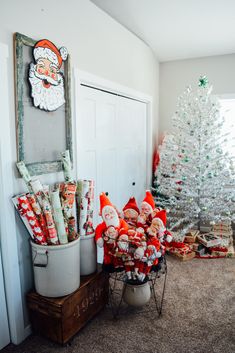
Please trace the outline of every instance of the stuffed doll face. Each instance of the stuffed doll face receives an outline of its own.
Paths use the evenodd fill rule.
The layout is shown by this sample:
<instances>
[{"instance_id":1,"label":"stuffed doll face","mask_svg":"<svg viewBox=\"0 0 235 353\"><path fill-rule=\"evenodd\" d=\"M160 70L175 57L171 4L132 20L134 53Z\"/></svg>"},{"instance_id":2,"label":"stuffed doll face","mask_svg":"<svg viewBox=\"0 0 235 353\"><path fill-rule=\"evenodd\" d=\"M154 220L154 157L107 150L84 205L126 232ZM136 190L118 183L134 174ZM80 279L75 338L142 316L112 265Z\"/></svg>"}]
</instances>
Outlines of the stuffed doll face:
<instances>
[{"instance_id":1,"label":"stuffed doll face","mask_svg":"<svg viewBox=\"0 0 235 353\"><path fill-rule=\"evenodd\" d=\"M138 212L133 209L128 209L123 212L124 216L124 220L126 221L130 229L136 228L137 224Z\"/></svg>"},{"instance_id":2,"label":"stuffed doll face","mask_svg":"<svg viewBox=\"0 0 235 353\"><path fill-rule=\"evenodd\" d=\"M120 236L117 243L118 247L121 251L127 252L129 247L128 236L125 234L124 234Z\"/></svg>"},{"instance_id":3,"label":"stuffed doll face","mask_svg":"<svg viewBox=\"0 0 235 353\"><path fill-rule=\"evenodd\" d=\"M144 249L141 247L140 247L136 249L134 255L134 259L137 260L141 260L143 258L144 254Z\"/></svg>"},{"instance_id":4,"label":"stuffed doll face","mask_svg":"<svg viewBox=\"0 0 235 353\"><path fill-rule=\"evenodd\" d=\"M102 217L107 227L111 226L118 227L119 225L119 219L117 211L111 206L105 206L102 211Z\"/></svg>"},{"instance_id":5,"label":"stuffed doll face","mask_svg":"<svg viewBox=\"0 0 235 353\"><path fill-rule=\"evenodd\" d=\"M148 215L153 211L150 205L146 202L142 202L141 207L141 214Z\"/></svg>"},{"instance_id":6,"label":"stuffed doll face","mask_svg":"<svg viewBox=\"0 0 235 353\"><path fill-rule=\"evenodd\" d=\"M159 218L154 218L152 221L151 226L158 231L164 231L165 229L165 227L161 219Z\"/></svg>"},{"instance_id":7,"label":"stuffed doll face","mask_svg":"<svg viewBox=\"0 0 235 353\"><path fill-rule=\"evenodd\" d=\"M116 228L115 230L115 227L111 226L109 227L108 227L105 233L104 239L107 243L112 244L115 242L118 236L118 232Z\"/></svg>"}]
</instances>

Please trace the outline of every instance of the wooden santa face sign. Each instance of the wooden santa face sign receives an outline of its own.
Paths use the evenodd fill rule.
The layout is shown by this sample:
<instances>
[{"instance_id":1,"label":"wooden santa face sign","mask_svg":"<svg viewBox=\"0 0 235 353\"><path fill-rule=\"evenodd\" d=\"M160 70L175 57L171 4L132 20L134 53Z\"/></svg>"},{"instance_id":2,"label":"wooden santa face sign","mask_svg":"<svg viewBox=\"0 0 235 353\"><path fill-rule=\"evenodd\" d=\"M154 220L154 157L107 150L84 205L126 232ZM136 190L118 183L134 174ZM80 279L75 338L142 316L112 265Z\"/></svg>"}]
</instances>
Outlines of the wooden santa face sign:
<instances>
[{"instance_id":1,"label":"wooden santa face sign","mask_svg":"<svg viewBox=\"0 0 235 353\"><path fill-rule=\"evenodd\" d=\"M61 70L62 63L67 59L67 49L63 47L59 50L53 43L46 39L44 39L37 42L34 47L33 52L35 63L30 63L29 76L29 80L31 87L31 94L33 101L34 106L40 109L48 111L53 111L57 109L65 103L64 90L64 79Z\"/></svg>"}]
</instances>

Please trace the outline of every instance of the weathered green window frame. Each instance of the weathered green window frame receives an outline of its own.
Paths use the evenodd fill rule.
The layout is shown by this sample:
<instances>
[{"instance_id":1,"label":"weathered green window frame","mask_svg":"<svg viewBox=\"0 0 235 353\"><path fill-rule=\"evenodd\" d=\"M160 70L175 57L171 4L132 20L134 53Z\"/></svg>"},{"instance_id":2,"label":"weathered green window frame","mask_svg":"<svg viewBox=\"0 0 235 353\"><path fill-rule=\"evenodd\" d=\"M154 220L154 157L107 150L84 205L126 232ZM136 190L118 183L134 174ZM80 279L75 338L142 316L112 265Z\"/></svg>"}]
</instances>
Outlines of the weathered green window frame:
<instances>
[{"instance_id":1,"label":"weathered green window frame","mask_svg":"<svg viewBox=\"0 0 235 353\"><path fill-rule=\"evenodd\" d=\"M24 84L23 79L24 75L23 54L23 46L28 46L33 47L37 41L19 33L14 33L15 56L15 60L16 102L16 113L17 155L18 161L23 161L27 167L31 176L36 175L58 172L62 170L62 165L60 160L45 162L36 161L33 163L28 163L25 159L24 136L24 113L23 94ZM71 87L70 64L69 54L67 59L64 63L64 77L65 99L65 123L66 129L65 133L66 143L66 149L70 151L71 162L73 162L72 137L72 128L71 105ZM58 151L59 153L64 151Z\"/></svg>"}]
</instances>

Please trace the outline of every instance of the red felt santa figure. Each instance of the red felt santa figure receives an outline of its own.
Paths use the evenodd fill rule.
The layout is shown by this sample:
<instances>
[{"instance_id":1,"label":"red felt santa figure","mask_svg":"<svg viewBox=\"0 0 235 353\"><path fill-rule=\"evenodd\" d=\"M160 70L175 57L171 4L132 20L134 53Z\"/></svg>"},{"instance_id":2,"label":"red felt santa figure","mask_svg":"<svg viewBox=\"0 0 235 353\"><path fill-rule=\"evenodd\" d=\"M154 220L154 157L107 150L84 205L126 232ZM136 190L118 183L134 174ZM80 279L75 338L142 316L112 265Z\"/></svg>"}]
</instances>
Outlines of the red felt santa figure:
<instances>
[{"instance_id":1,"label":"red felt santa figure","mask_svg":"<svg viewBox=\"0 0 235 353\"><path fill-rule=\"evenodd\" d=\"M140 213L138 217L137 224L137 231L140 232L144 233L146 231L150 224L149 223L149 217L153 211L155 207L155 204L154 199L150 191L148 190L147 189L145 197L142 202L141 204L141 208Z\"/></svg>"},{"instance_id":2,"label":"red felt santa figure","mask_svg":"<svg viewBox=\"0 0 235 353\"><path fill-rule=\"evenodd\" d=\"M116 252L116 256L120 258L121 257L122 262L124 266L125 271L127 278L127 279L131 279L132 272L134 268L134 263L132 255L130 252L130 243L128 234L126 234L124 233L119 236L117 243Z\"/></svg>"},{"instance_id":3,"label":"red felt santa figure","mask_svg":"<svg viewBox=\"0 0 235 353\"><path fill-rule=\"evenodd\" d=\"M137 220L140 213L140 212L135 199L134 197L131 197L127 203L123 208L123 217L129 227L129 229L136 229L137 225Z\"/></svg>"},{"instance_id":4,"label":"red felt santa figure","mask_svg":"<svg viewBox=\"0 0 235 353\"><path fill-rule=\"evenodd\" d=\"M149 240L150 241L157 238L160 244L160 248L159 251L161 254L160 258L159 256L158 266L155 266L158 264L154 264L154 268L157 270L160 270L162 265L161 264L163 261L166 249L166 245L170 242L172 241L172 236L170 232L166 229L166 223L167 219L166 216L166 212L165 210L161 210L155 214L150 226L147 230L147 236Z\"/></svg>"},{"instance_id":5,"label":"red felt santa figure","mask_svg":"<svg viewBox=\"0 0 235 353\"><path fill-rule=\"evenodd\" d=\"M147 230L147 233L149 237L153 236L157 236L161 244L165 245L170 242L172 241L172 235L166 228L167 217L166 216L166 210L161 210L155 214L150 226Z\"/></svg>"},{"instance_id":6,"label":"red felt santa figure","mask_svg":"<svg viewBox=\"0 0 235 353\"><path fill-rule=\"evenodd\" d=\"M99 247L104 247L104 258L103 262L104 266L107 270L113 270L116 265L117 267L115 256L116 242L118 237L122 232L126 232L128 229L128 225L124 220L120 219L116 210L116 209L105 194L106 193L100 193L100 213L102 217L103 222L99 224L96 228L95 235L95 241Z\"/></svg>"}]
</instances>

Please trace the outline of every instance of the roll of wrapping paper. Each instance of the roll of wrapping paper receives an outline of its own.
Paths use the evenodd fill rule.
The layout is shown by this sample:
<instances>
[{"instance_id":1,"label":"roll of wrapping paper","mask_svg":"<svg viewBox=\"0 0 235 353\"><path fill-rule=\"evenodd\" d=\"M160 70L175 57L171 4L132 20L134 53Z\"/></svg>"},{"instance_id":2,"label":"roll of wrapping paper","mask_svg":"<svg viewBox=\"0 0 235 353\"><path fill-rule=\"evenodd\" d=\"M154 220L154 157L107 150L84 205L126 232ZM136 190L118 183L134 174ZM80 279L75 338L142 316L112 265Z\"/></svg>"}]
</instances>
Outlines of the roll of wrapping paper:
<instances>
[{"instance_id":1,"label":"roll of wrapping paper","mask_svg":"<svg viewBox=\"0 0 235 353\"><path fill-rule=\"evenodd\" d=\"M31 177L28 170L23 161L19 161L21 162L17 162L16 164L19 171L29 190L30 191L32 191L31 184L30 186Z\"/></svg>"},{"instance_id":2,"label":"roll of wrapping paper","mask_svg":"<svg viewBox=\"0 0 235 353\"><path fill-rule=\"evenodd\" d=\"M72 182L73 180L72 173L72 169L70 155L69 150L65 150L67 151L61 153L62 158L62 162L64 174L64 178L66 182Z\"/></svg>"},{"instance_id":3,"label":"roll of wrapping paper","mask_svg":"<svg viewBox=\"0 0 235 353\"><path fill-rule=\"evenodd\" d=\"M81 197L85 197L88 198L89 196L89 180L83 180L82 183L82 190Z\"/></svg>"},{"instance_id":4,"label":"roll of wrapping paper","mask_svg":"<svg viewBox=\"0 0 235 353\"><path fill-rule=\"evenodd\" d=\"M57 190L51 192L50 194L52 207L53 211L54 219L60 244L66 244L68 241L68 239L65 226L60 199L59 193L59 189L55 189Z\"/></svg>"},{"instance_id":5,"label":"roll of wrapping paper","mask_svg":"<svg viewBox=\"0 0 235 353\"><path fill-rule=\"evenodd\" d=\"M79 228L80 212L81 201L82 193L82 188L83 180L78 180L77 182L76 199L76 214L78 222L77 223L77 230L79 233Z\"/></svg>"},{"instance_id":6,"label":"roll of wrapping paper","mask_svg":"<svg viewBox=\"0 0 235 353\"><path fill-rule=\"evenodd\" d=\"M46 220L48 232L48 238L47 240L48 244L53 245L59 244L56 228L52 213L51 205L50 203L49 196L42 191L41 191L39 196L40 196L42 203L42 207L44 215Z\"/></svg>"},{"instance_id":7,"label":"roll of wrapping paper","mask_svg":"<svg viewBox=\"0 0 235 353\"><path fill-rule=\"evenodd\" d=\"M42 230L35 214L29 202L28 198L24 195L17 198L18 204L18 208L21 215L21 216L26 218L28 222L30 227L32 230L35 242L41 245L47 245L46 237L45 236Z\"/></svg>"},{"instance_id":8,"label":"roll of wrapping paper","mask_svg":"<svg viewBox=\"0 0 235 353\"><path fill-rule=\"evenodd\" d=\"M93 221L94 203L94 182L93 180L89 180L89 184L88 199L87 217L85 228L86 230L86 235L88 235L93 234L94 230L93 225Z\"/></svg>"},{"instance_id":9,"label":"roll of wrapping paper","mask_svg":"<svg viewBox=\"0 0 235 353\"><path fill-rule=\"evenodd\" d=\"M74 183L65 183L64 186L62 193L62 198L61 196L62 201L61 203L65 218L68 220L69 218L74 216L73 213L73 209L75 201L76 185L75 181Z\"/></svg>"},{"instance_id":10,"label":"roll of wrapping paper","mask_svg":"<svg viewBox=\"0 0 235 353\"><path fill-rule=\"evenodd\" d=\"M37 200L42 208L43 208L41 194L43 191L43 187L39 179L34 179L36 180L31 180L29 183L33 192L35 195Z\"/></svg>"},{"instance_id":11,"label":"roll of wrapping paper","mask_svg":"<svg viewBox=\"0 0 235 353\"><path fill-rule=\"evenodd\" d=\"M83 197L84 198L88 199L87 200L87 210L83 209L83 215L86 211L86 218L85 222L82 226L83 229L85 229L85 235L87 234L87 230L88 222L87 224L88 212L89 196L89 180L83 180L82 184L82 188L81 201ZM82 207L81 205L80 203L80 207Z\"/></svg>"},{"instance_id":12,"label":"roll of wrapping paper","mask_svg":"<svg viewBox=\"0 0 235 353\"><path fill-rule=\"evenodd\" d=\"M27 194L26 195L28 200L35 214L43 232L43 235L44 233L46 240L48 237L48 231L45 217L39 204L34 194L29 193Z\"/></svg>"},{"instance_id":13,"label":"roll of wrapping paper","mask_svg":"<svg viewBox=\"0 0 235 353\"><path fill-rule=\"evenodd\" d=\"M87 215L88 199L86 197L82 197L81 200L80 212L79 227L79 232L80 236L82 236L86 235L86 225Z\"/></svg>"},{"instance_id":14,"label":"roll of wrapping paper","mask_svg":"<svg viewBox=\"0 0 235 353\"><path fill-rule=\"evenodd\" d=\"M77 237L77 235L75 227L75 219L74 217L70 217L68 220L68 238L69 242L70 242L76 239Z\"/></svg>"}]
</instances>

